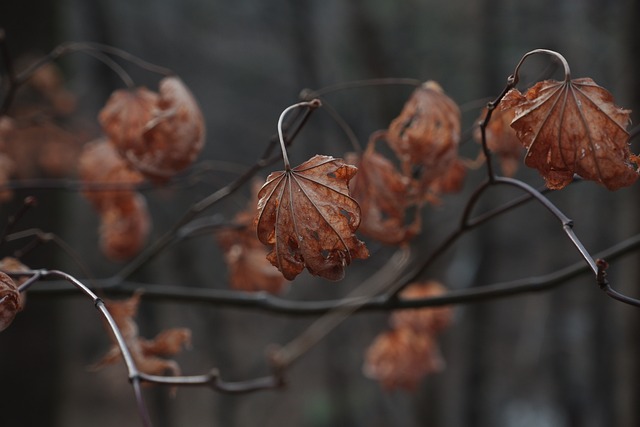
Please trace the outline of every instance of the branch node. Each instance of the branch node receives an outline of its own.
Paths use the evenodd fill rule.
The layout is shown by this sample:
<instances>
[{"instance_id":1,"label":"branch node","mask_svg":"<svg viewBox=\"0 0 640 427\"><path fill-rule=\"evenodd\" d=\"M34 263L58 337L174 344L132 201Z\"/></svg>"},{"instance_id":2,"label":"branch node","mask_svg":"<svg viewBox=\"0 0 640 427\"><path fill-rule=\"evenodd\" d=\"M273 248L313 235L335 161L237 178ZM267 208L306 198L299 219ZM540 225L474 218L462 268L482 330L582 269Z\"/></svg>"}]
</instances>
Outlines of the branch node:
<instances>
[{"instance_id":1,"label":"branch node","mask_svg":"<svg viewBox=\"0 0 640 427\"><path fill-rule=\"evenodd\" d=\"M608 287L609 283L606 277L606 270L609 266L608 262L603 259L597 258L596 263L597 269L596 278L598 285L603 290Z\"/></svg>"}]
</instances>

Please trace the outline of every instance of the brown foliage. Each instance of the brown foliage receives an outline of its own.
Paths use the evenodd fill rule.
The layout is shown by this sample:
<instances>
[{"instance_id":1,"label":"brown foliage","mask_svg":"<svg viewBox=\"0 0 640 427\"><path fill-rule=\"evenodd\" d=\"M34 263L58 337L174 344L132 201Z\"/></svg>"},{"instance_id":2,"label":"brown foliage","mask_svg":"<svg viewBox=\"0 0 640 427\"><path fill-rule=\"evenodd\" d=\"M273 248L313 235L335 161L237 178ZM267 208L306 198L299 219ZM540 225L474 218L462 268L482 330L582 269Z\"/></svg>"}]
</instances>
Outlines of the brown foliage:
<instances>
[{"instance_id":1,"label":"brown foliage","mask_svg":"<svg viewBox=\"0 0 640 427\"><path fill-rule=\"evenodd\" d=\"M388 331L378 336L366 352L363 370L365 375L380 382L385 390L404 389L411 391L415 390L417 386L425 375L441 371L444 367L444 362L441 356L439 348L433 337L428 334L421 334L409 328L402 328Z\"/></svg>"},{"instance_id":2,"label":"brown foliage","mask_svg":"<svg viewBox=\"0 0 640 427\"><path fill-rule=\"evenodd\" d=\"M418 332L424 332L434 334L442 331L450 325L452 318L452 307L444 306L441 307L399 310L391 315L391 323L394 328L408 328ZM443 285L436 281L429 281L422 283L415 283L410 285L399 294L402 299L417 299L433 297L441 295L445 293L446 289Z\"/></svg>"},{"instance_id":3,"label":"brown foliage","mask_svg":"<svg viewBox=\"0 0 640 427\"><path fill-rule=\"evenodd\" d=\"M123 189L113 190L87 189L82 193L94 206L99 212L113 205L117 205L129 200L134 193L133 188L144 179L140 173L130 168L128 164L120 157L112 145L105 139L98 139L84 145L78 164L78 172L81 180L85 183L94 185L99 184L123 186ZM132 188L127 188L128 184Z\"/></svg>"},{"instance_id":4,"label":"brown foliage","mask_svg":"<svg viewBox=\"0 0 640 427\"><path fill-rule=\"evenodd\" d=\"M362 214L362 222L359 228L359 232L385 244L396 245L406 243L420 232L421 225L420 208L413 203L410 196L411 188L411 179L399 172L393 163L375 149L376 139L374 135L359 160L353 155L347 158L349 162L355 164L358 168L358 174L351 180L350 185L351 194L359 203ZM409 208L414 208L412 221L407 219Z\"/></svg>"},{"instance_id":5,"label":"brown foliage","mask_svg":"<svg viewBox=\"0 0 640 427\"><path fill-rule=\"evenodd\" d=\"M122 199L120 203L108 205L101 212L100 235L100 248L107 258L113 261L125 261L135 256L144 247L151 227L151 223L145 198L141 194L135 193L126 199Z\"/></svg>"},{"instance_id":6,"label":"brown foliage","mask_svg":"<svg viewBox=\"0 0 640 427\"><path fill-rule=\"evenodd\" d=\"M454 191L458 190L465 170L457 167L457 153L460 136L460 110L453 100L447 96L436 82L428 81L414 91L398 117L391 122L386 137L389 144L401 162L403 174L416 180L417 197L425 201L433 201L442 187L438 180L444 175L455 174L446 179L450 183L458 182L458 185L450 185L446 187ZM456 172L451 172L450 168L455 168Z\"/></svg>"},{"instance_id":7,"label":"brown foliage","mask_svg":"<svg viewBox=\"0 0 640 427\"><path fill-rule=\"evenodd\" d=\"M413 390L426 374L442 371L444 364L436 338L437 334L441 332L450 325L452 317L452 311L450 307L432 308L406 309L397 311L392 314L390 320L393 329L379 335L367 350L365 356L364 371L365 375L380 382L385 389L403 388L409 390ZM433 297L444 294L447 289L437 281L428 281L424 283L415 283L410 285L399 294L402 299L417 299Z\"/></svg>"},{"instance_id":8,"label":"brown foliage","mask_svg":"<svg viewBox=\"0 0 640 427\"><path fill-rule=\"evenodd\" d=\"M515 175L520 163L524 149L514 130L511 125L515 112L512 107L507 109L496 109L492 112L492 116L485 129L485 133L487 148L498 157L503 174L510 177ZM476 142L481 143L481 133L479 128L476 128L473 135ZM485 108L481 114L480 120L485 119L487 112Z\"/></svg>"},{"instance_id":9,"label":"brown foliage","mask_svg":"<svg viewBox=\"0 0 640 427\"><path fill-rule=\"evenodd\" d=\"M2 271L0 271L0 331L4 330L11 324L17 313L23 309L24 301L21 295L18 291L18 287L14 280Z\"/></svg>"},{"instance_id":10,"label":"brown foliage","mask_svg":"<svg viewBox=\"0 0 640 427\"><path fill-rule=\"evenodd\" d=\"M166 77L160 82L158 94L143 88L132 90L118 90L113 93L100 113L99 119L104 131L120 153L132 166L151 179L162 182L189 166L195 159L204 145L205 131L204 119L197 103L192 94L178 77Z\"/></svg>"},{"instance_id":11,"label":"brown foliage","mask_svg":"<svg viewBox=\"0 0 640 427\"><path fill-rule=\"evenodd\" d=\"M518 137L527 149L525 164L538 170L544 178L548 187L559 190L571 182L574 174L599 183L612 190L631 185L639 176L631 162L628 144L629 135L626 130L629 121L630 111L617 107L611 94L588 78L583 78L560 82L551 80L539 82L522 95L516 88L509 91L501 102L502 108L514 108L515 116L511 126L516 130Z\"/></svg>"},{"instance_id":12,"label":"brown foliage","mask_svg":"<svg viewBox=\"0 0 640 427\"><path fill-rule=\"evenodd\" d=\"M274 245L268 256L269 261L278 268L287 280L292 280L306 267L311 274L334 280L343 279L345 267L351 263L352 259L363 259L369 256L367 248L354 234L360 223L360 209L356 201L349 196L348 185L349 181L357 172L356 168L332 157L317 155L302 164L290 170L271 173L259 193L258 212L255 222L259 239L263 244Z\"/></svg>"},{"instance_id":13,"label":"brown foliage","mask_svg":"<svg viewBox=\"0 0 640 427\"><path fill-rule=\"evenodd\" d=\"M180 375L179 365L173 360L164 358L164 356L171 356L181 351L183 347L191 345L191 330L184 328L174 328L163 331L151 340L140 337L138 333L138 327L134 319L137 313L140 300L141 292L137 292L131 298L120 301L113 301L105 300L105 305L121 332L134 361L141 372L152 375L161 375L168 372L174 375ZM92 366L94 370L117 362L121 356L121 352L114 338L112 347L102 359Z\"/></svg>"},{"instance_id":14,"label":"brown foliage","mask_svg":"<svg viewBox=\"0 0 640 427\"><path fill-rule=\"evenodd\" d=\"M276 267L270 263L267 257L268 252L266 248L258 239L253 224L259 187L257 187L254 192L246 210L240 212L235 216L234 226L223 228L216 233L216 240L224 252L224 259L228 268L229 282L232 288L249 292L265 291L274 294L280 293L285 287L286 280Z\"/></svg>"}]
</instances>

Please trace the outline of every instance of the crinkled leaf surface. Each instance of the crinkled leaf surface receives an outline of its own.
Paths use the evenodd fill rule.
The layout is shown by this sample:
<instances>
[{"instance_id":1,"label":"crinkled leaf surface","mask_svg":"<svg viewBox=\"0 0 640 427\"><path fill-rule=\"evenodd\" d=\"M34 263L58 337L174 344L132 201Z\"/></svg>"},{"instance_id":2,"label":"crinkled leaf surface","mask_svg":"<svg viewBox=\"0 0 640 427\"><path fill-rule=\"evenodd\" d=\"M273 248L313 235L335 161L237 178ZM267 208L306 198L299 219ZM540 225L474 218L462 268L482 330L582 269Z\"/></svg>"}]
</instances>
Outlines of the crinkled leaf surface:
<instances>
[{"instance_id":1,"label":"crinkled leaf surface","mask_svg":"<svg viewBox=\"0 0 640 427\"><path fill-rule=\"evenodd\" d=\"M288 280L292 280L306 267L310 273L332 280L340 280L344 275L344 269L354 259L363 259L369 256L366 246L354 234L360 223L360 209L358 203L349 195L348 182L358 172L356 167L345 164L342 160L327 156L317 155L291 170L275 172L270 175L259 193L258 212L256 219L257 234L261 242L274 247L268 255L269 261L278 268Z\"/></svg>"},{"instance_id":2,"label":"crinkled leaf surface","mask_svg":"<svg viewBox=\"0 0 640 427\"><path fill-rule=\"evenodd\" d=\"M358 165L358 175L351 181L350 188L353 196L358 202L362 211L362 223L358 231L385 244L399 245L407 242L420 232L421 226L420 206L413 204L410 195L410 179L400 173L392 162L375 150L375 140L371 140L367 148L359 159L354 158L353 163ZM413 211L413 220L406 220L410 216L407 212L411 207Z\"/></svg>"},{"instance_id":3,"label":"crinkled leaf surface","mask_svg":"<svg viewBox=\"0 0 640 427\"><path fill-rule=\"evenodd\" d=\"M588 77L562 82L550 80L539 82L522 95L516 88L507 93L501 103L504 108L515 108L515 117L511 125L528 151L525 160L526 165L537 169L545 179L549 188L561 189L572 181L574 173L585 179L595 181L612 190L631 185L639 176L631 163L628 143L629 135L626 129L629 122L630 111L616 106L612 96L607 90L599 86Z\"/></svg>"}]
</instances>

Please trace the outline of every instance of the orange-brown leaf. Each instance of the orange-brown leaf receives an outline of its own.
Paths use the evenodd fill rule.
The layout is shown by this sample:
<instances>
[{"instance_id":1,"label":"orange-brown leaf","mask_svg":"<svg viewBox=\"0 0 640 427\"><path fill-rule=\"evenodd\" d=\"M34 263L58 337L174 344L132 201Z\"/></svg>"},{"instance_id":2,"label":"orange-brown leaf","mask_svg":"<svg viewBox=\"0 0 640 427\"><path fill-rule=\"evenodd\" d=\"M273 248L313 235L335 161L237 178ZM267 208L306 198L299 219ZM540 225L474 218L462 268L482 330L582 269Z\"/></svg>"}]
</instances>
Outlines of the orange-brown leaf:
<instances>
[{"instance_id":1,"label":"orange-brown leaf","mask_svg":"<svg viewBox=\"0 0 640 427\"><path fill-rule=\"evenodd\" d=\"M391 323L394 328L408 328L420 333L437 333L448 327L451 322L452 316L452 309L446 305L442 307L435 307L414 309L410 309L395 311L391 316ZM399 294L402 299L419 299L433 297L441 295L445 293L446 289L443 285L436 281L428 281L424 283L415 283L410 285Z\"/></svg>"},{"instance_id":2,"label":"orange-brown leaf","mask_svg":"<svg viewBox=\"0 0 640 427\"><path fill-rule=\"evenodd\" d=\"M23 301L22 297L18 291L18 287L11 277L0 270L0 331L5 329L11 324L17 313L23 309Z\"/></svg>"},{"instance_id":3,"label":"orange-brown leaf","mask_svg":"<svg viewBox=\"0 0 640 427\"><path fill-rule=\"evenodd\" d=\"M372 139L360 159L356 160L355 155L346 159L358 167L358 173L350 183L351 194L359 203L362 214L362 222L359 228L359 232L383 243L393 245L399 245L407 242L420 232L421 225L420 206L413 203L409 193L411 180L399 172L392 162L375 150L376 139Z\"/></svg>"},{"instance_id":4,"label":"orange-brown leaf","mask_svg":"<svg viewBox=\"0 0 640 427\"><path fill-rule=\"evenodd\" d=\"M383 387L388 390L399 389L414 390L425 375L441 371L445 367L438 345L431 335L417 333L410 329L404 328L385 332L378 336L366 351L363 369L365 375L380 382Z\"/></svg>"},{"instance_id":5,"label":"orange-brown leaf","mask_svg":"<svg viewBox=\"0 0 640 427\"><path fill-rule=\"evenodd\" d=\"M360 223L360 209L356 201L349 195L348 186L349 181L357 172L356 168L332 157L317 155L306 162L290 170L271 173L259 193L258 213L255 221L259 240L265 244L274 246L268 257L269 261L278 268L288 280L292 280L306 267L310 273L332 280L340 280L344 275L344 269L354 259L363 259L368 257L368 251L363 243L354 234Z\"/></svg>"},{"instance_id":6,"label":"orange-brown leaf","mask_svg":"<svg viewBox=\"0 0 640 427\"><path fill-rule=\"evenodd\" d=\"M99 212L116 205L129 202L134 193L134 187L144 179L140 173L130 168L128 164L122 159L112 145L105 139L98 139L84 145L78 164L78 171L80 178L84 183L94 185L118 185L124 188L116 190L103 190L96 187L92 189L88 188L82 193L94 206Z\"/></svg>"},{"instance_id":7,"label":"orange-brown leaf","mask_svg":"<svg viewBox=\"0 0 640 427\"><path fill-rule=\"evenodd\" d=\"M430 201L438 197L432 185L441 176L448 173L451 168L455 166L457 158L457 152L460 136L460 110L453 100L447 96L439 85L432 81L428 81L414 91L398 117L391 122L386 137L389 144L401 161L404 175L415 178L419 195L423 201Z\"/></svg>"},{"instance_id":8,"label":"orange-brown leaf","mask_svg":"<svg viewBox=\"0 0 640 427\"><path fill-rule=\"evenodd\" d=\"M638 179L637 171L631 164L628 143L629 135L626 129L629 122L630 111L616 106L611 94L587 77L563 82L550 80L539 82L522 95L516 88L507 93L501 103L504 108L514 108L515 117L511 125L516 131L519 139L528 151L524 161L526 165L537 169L545 179L548 187L554 189L562 188L571 182L574 174L599 183L612 190L631 185Z\"/></svg>"},{"instance_id":9,"label":"orange-brown leaf","mask_svg":"<svg viewBox=\"0 0 640 427\"><path fill-rule=\"evenodd\" d=\"M173 360L167 359L162 356L170 356L180 352L182 348L190 346L191 340L191 330L184 328L175 328L166 330L158 334L154 339L150 340L138 336L138 327L135 320L142 292L136 292L131 298L119 301L105 300L105 305L121 332L134 361L138 369L145 373L153 375L161 375L167 372L173 375L179 375L180 371L179 365ZM107 365L115 363L121 359L121 350L112 336L113 345L102 359L92 366L93 369L99 369Z\"/></svg>"},{"instance_id":10,"label":"orange-brown leaf","mask_svg":"<svg viewBox=\"0 0 640 427\"><path fill-rule=\"evenodd\" d=\"M160 181L166 180L191 164L200 152L204 144L205 132L204 118L196 101L191 92L178 77L166 77L160 82L158 95L142 87L136 90L117 90L110 98L99 116L103 129L120 153L134 167L149 178Z\"/></svg>"},{"instance_id":11,"label":"orange-brown leaf","mask_svg":"<svg viewBox=\"0 0 640 427\"><path fill-rule=\"evenodd\" d=\"M222 229L216 233L216 240L224 252L224 259L228 269L229 284L232 288L248 292L255 292L264 291L274 294L282 292L288 282L273 264L267 260L268 250L258 239L253 224L260 186L257 184L254 189L248 208L238 213L235 218L235 226Z\"/></svg>"},{"instance_id":12,"label":"orange-brown leaf","mask_svg":"<svg viewBox=\"0 0 640 427\"><path fill-rule=\"evenodd\" d=\"M145 244L151 227L151 222L145 198L140 193L134 193L127 199L121 199L119 204L109 205L101 211L100 236L100 247L107 258L114 261L125 261L138 254Z\"/></svg>"},{"instance_id":13,"label":"orange-brown leaf","mask_svg":"<svg viewBox=\"0 0 640 427\"><path fill-rule=\"evenodd\" d=\"M498 157L503 174L510 177L516 173L524 151L522 144L518 138L515 131L511 126L515 113L512 107L507 109L497 109L493 111L491 118L485 130L486 141L488 149ZM481 143L481 133L479 128L476 128L473 135L476 142ZM485 108L480 115L483 120L487 113Z\"/></svg>"}]
</instances>

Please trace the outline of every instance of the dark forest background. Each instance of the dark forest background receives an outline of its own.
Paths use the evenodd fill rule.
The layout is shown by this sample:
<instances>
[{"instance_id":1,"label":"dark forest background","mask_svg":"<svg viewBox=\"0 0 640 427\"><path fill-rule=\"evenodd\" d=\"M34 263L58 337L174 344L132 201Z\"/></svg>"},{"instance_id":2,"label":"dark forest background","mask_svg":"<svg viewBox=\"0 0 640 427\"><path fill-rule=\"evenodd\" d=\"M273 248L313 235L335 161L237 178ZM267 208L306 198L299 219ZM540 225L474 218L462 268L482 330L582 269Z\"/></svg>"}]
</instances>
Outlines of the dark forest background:
<instances>
[{"instance_id":1,"label":"dark forest background","mask_svg":"<svg viewBox=\"0 0 640 427\"><path fill-rule=\"evenodd\" d=\"M212 161L222 171L191 192L152 191L148 196L156 238L193 203L228 182L242 167L256 160L274 131L281 110L296 101L301 90L361 79L398 76L437 81L462 108L465 130L471 127L483 103L499 94L521 55L534 48L556 49L569 60L574 77L591 77L614 94L617 104L634 110L634 123L640 110L640 36L637 29L640 7L635 0L528 0L370 1L246 0L230 1L178 0L6 1L0 2L0 24L6 31L9 49L15 57L44 54L63 41L94 41L119 47L146 60L173 69L195 93L207 120L207 146L200 159ZM385 313L355 314L291 369L286 389L239 396L222 395L206 389L180 389L173 399L165 388L146 389L156 426L308 426L587 427L640 425L640 311L608 299L586 275L547 292L456 307L454 324L440 340L448 369L425 379L415 393L387 392L361 374L363 351L388 322ZM0 426L134 426L140 423L124 368L114 367L95 373L86 369L107 350L109 342L92 304L84 298L34 296L9 329L0 334ZM265 374L265 348L291 339L313 321L309 317L296 318L217 307L142 301L140 333L148 337L167 327L184 326L194 329L193 349L177 357L185 373L196 374L217 366L229 381ZM429 273L454 289L548 273L580 259L554 219L538 206L527 205L468 234ZM638 186L612 193L592 183L582 183L549 196L576 223L576 232L593 253L638 232ZM15 211L23 196L36 195L40 205L23 223L57 233L84 255L96 277L112 275L120 267L105 260L96 249L97 217L77 192L24 190L0 209L3 218ZM214 239L207 237L182 243L146 266L135 278L150 283L224 288L226 271ZM396 116L412 88L395 86L347 90L328 97L362 142ZM123 85L109 69L89 57L77 53L60 61L69 87L79 96L81 118L95 125L95 116L111 92ZM339 156L350 149L348 140L330 116L316 112L290 154L294 165L317 153ZM389 256L388 248L373 247L374 261L356 265L344 283L333 284L304 275L293 284L288 296L293 299L327 299L345 295ZM431 249L448 230L465 200L463 196L446 196L443 205L426 210L424 231L416 244L417 251ZM609 275L621 291L639 296L637 254L614 263ZM31 253L28 264L78 273L78 266L52 245ZM487 209L517 194L501 188L486 195L480 206ZM249 189L217 209L227 217L245 206ZM131 66L136 83L154 88L158 78ZM517 176L537 186L543 183L536 173L522 170ZM464 190L472 191L484 172L471 173ZM477 144L467 141L461 150L469 157L477 155ZM640 151L638 141L632 141L632 152Z\"/></svg>"}]
</instances>

